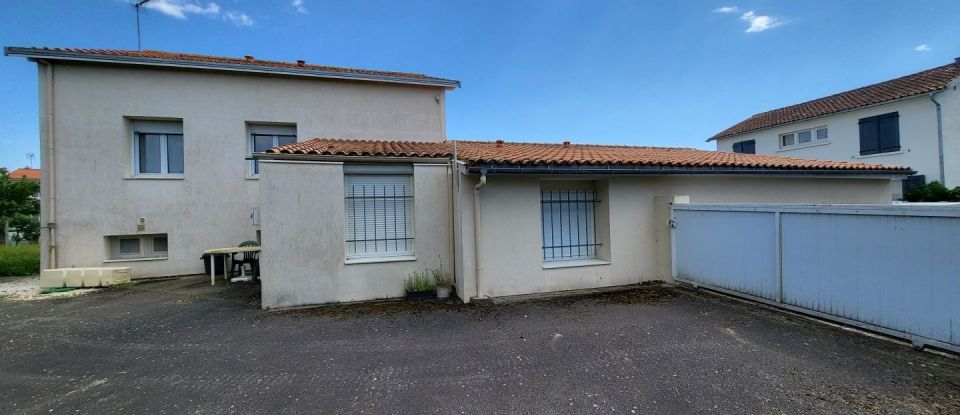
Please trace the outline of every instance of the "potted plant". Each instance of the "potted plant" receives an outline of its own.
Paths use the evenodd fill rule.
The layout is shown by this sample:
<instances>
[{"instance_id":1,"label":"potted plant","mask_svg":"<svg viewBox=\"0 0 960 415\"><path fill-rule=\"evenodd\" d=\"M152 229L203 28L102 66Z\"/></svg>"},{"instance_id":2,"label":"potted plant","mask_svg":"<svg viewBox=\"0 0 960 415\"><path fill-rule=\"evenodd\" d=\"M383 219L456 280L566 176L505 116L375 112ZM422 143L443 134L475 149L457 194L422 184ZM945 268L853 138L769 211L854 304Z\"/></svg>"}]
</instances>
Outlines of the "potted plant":
<instances>
[{"instance_id":1,"label":"potted plant","mask_svg":"<svg viewBox=\"0 0 960 415\"><path fill-rule=\"evenodd\" d=\"M409 300L415 300L429 298L433 298L435 294L434 286L428 277L428 272L425 270L421 271L417 270L409 274L405 282L405 298Z\"/></svg>"},{"instance_id":2,"label":"potted plant","mask_svg":"<svg viewBox=\"0 0 960 415\"><path fill-rule=\"evenodd\" d=\"M446 272L441 268L430 269L433 277L433 282L436 288L436 294L438 298L445 299L450 296L452 289L452 279L449 273Z\"/></svg>"}]
</instances>

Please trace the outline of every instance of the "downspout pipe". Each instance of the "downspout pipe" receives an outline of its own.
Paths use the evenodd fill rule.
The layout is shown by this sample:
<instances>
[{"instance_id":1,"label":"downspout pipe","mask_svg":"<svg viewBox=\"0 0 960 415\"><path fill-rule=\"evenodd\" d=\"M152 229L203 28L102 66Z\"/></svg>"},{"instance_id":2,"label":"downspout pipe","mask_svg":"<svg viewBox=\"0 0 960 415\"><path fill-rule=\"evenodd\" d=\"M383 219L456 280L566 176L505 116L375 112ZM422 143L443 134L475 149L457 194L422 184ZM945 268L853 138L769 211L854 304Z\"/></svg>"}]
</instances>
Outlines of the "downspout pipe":
<instances>
[{"instance_id":1,"label":"downspout pipe","mask_svg":"<svg viewBox=\"0 0 960 415\"><path fill-rule=\"evenodd\" d=\"M39 64L43 65L45 90L42 98L44 115L43 121L45 134L42 138L46 152L42 156L41 164L42 170L42 178L46 178L46 185L45 194L47 207L46 218L47 223L43 225L47 230L48 239L47 243L48 255L46 269L52 269L57 267L56 197L56 174L54 128L54 112L53 108L54 84L53 63L43 60L37 60Z\"/></svg>"},{"instance_id":2,"label":"downspout pipe","mask_svg":"<svg viewBox=\"0 0 960 415\"><path fill-rule=\"evenodd\" d=\"M482 294L481 261L480 234L481 226L480 203L480 189L484 187L487 181L486 169L480 171L480 180L474 187L474 216L474 250L475 272L476 299L485 299L488 297Z\"/></svg>"},{"instance_id":3,"label":"downspout pipe","mask_svg":"<svg viewBox=\"0 0 960 415\"><path fill-rule=\"evenodd\" d=\"M941 104L936 99L936 95L941 93L944 91L940 91L930 94L930 99L934 104L936 108L937 125L938 147L939 179L940 183L946 186L945 173L944 149L943 136L943 131L942 127L943 123L942 118L942 111Z\"/></svg>"}]
</instances>

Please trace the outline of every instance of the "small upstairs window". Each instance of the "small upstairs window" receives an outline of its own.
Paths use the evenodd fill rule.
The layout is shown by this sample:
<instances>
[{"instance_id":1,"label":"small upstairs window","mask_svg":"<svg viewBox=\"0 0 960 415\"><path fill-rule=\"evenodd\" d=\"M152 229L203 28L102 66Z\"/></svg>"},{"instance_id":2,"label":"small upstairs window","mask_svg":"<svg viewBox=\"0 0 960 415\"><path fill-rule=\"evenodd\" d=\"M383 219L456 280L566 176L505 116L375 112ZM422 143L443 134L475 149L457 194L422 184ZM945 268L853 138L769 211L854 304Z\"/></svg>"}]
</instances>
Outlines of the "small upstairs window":
<instances>
[{"instance_id":1,"label":"small upstairs window","mask_svg":"<svg viewBox=\"0 0 960 415\"><path fill-rule=\"evenodd\" d=\"M884 114L865 118L859 120L860 150L860 155L878 154L898 151L901 150L899 136L899 116L898 112Z\"/></svg>"},{"instance_id":2,"label":"small upstairs window","mask_svg":"<svg viewBox=\"0 0 960 415\"><path fill-rule=\"evenodd\" d=\"M828 130L826 126L819 127L786 133L779 136L781 148L786 148L799 147L828 142L829 137Z\"/></svg>"},{"instance_id":3,"label":"small upstairs window","mask_svg":"<svg viewBox=\"0 0 960 415\"><path fill-rule=\"evenodd\" d=\"M133 126L133 137L132 141L133 157L133 176L182 176L184 172L184 139L181 121L147 121L135 120Z\"/></svg>"},{"instance_id":4,"label":"small upstairs window","mask_svg":"<svg viewBox=\"0 0 960 415\"><path fill-rule=\"evenodd\" d=\"M247 147L248 148L247 155L251 156L255 153L262 153L272 148L279 146L297 142L296 125L250 124L248 124L248 129L249 135ZM259 176L259 164L257 160L249 160L248 176L255 177Z\"/></svg>"},{"instance_id":5,"label":"small upstairs window","mask_svg":"<svg viewBox=\"0 0 960 415\"><path fill-rule=\"evenodd\" d=\"M733 144L733 152L738 153L751 154L755 154L755 140L747 140L739 142Z\"/></svg>"}]
</instances>

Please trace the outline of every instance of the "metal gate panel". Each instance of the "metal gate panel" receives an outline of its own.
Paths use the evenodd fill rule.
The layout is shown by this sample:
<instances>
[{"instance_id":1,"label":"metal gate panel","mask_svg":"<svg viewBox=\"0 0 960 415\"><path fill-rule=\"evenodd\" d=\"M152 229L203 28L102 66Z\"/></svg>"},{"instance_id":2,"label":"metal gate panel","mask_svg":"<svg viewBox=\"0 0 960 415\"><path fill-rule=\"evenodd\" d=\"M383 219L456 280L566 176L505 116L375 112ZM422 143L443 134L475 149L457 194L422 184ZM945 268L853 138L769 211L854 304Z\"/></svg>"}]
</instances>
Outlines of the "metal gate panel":
<instances>
[{"instance_id":1,"label":"metal gate panel","mask_svg":"<svg viewBox=\"0 0 960 415\"><path fill-rule=\"evenodd\" d=\"M931 217L863 216L853 215L784 213L782 217L783 281L783 302L793 305L949 343L960 343L960 263L960 224L956 218Z\"/></svg>"},{"instance_id":2,"label":"metal gate panel","mask_svg":"<svg viewBox=\"0 0 960 415\"><path fill-rule=\"evenodd\" d=\"M960 206L862 205L678 204L673 207L673 275L676 280L745 296L759 301L909 339L919 345L930 344L960 353Z\"/></svg>"},{"instance_id":3,"label":"metal gate panel","mask_svg":"<svg viewBox=\"0 0 960 415\"><path fill-rule=\"evenodd\" d=\"M734 212L677 210L673 213L676 228L674 229L675 276L702 284L713 285L769 299L777 299L779 294L779 283L776 271L775 251L776 247L775 214L767 212Z\"/></svg>"}]
</instances>

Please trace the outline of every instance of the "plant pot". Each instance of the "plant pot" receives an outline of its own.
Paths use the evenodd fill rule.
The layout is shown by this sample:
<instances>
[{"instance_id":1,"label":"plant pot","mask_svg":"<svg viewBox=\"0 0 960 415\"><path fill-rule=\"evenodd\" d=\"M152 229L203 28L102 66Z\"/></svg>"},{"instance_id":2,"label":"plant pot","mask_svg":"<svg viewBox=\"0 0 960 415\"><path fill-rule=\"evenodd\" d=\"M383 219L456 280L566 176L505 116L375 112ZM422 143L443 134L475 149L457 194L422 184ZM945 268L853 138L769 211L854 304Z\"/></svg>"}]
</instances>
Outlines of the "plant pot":
<instances>
[{"instance_id":1,"label":"plant pot","mask_svg":"<svg viewBox=\"0 0 960 415\"><path fill-rule=\"evenodd\" d=\"M426 299L435 298L436 294L434 290L430 290L428 291L424 291L406 292L405 298L408 300L419 300Z\"/></svg>"},{"instance_id":2,"label":"plant pot","mask_svg":"<svg viewBox=\"0 0 960 415\"><path fill-rule=\"evenodd\" d=\"M437 286L436 289L436 294L437 298L442 299L444 299L449 298L452 288L449 284L445 286Z\"/></svg>"}]
</instances>

